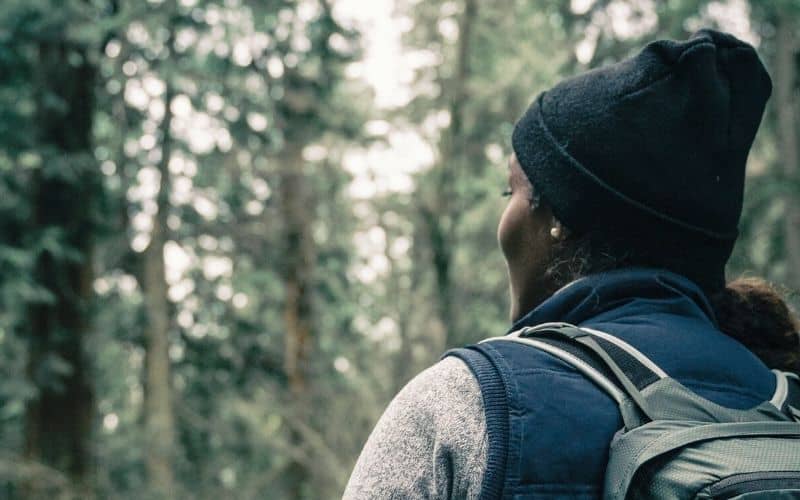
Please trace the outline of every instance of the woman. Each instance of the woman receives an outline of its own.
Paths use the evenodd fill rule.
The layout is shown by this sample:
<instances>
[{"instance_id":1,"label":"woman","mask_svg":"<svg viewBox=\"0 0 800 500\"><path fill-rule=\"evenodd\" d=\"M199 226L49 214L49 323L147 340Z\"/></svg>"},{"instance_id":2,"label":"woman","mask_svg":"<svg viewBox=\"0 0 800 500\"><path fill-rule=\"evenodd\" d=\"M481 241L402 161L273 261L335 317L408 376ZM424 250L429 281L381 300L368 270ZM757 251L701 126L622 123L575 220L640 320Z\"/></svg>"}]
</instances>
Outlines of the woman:
<instances>
[{"instance_id":1,"label":"woman","mask_svg":"<svg viewBox=\"0 0 800 500\"><path fill-rule=\"evenodd\" d=\"M768 366L798 371L799 326L778 294L765 282L748 278L725 284L724 270L738 233L746 159L771 91L771 81L753 47L727 34L703 29L684 42L664 40L651 43L630 59L568 79L538 97L514 128L509 166L509 202L498 226L498 239L509 269L512 331L546 322L566 322L605 331L636 347L672 376L704 398L731 408L750 408L771 398L777 386ZM394 399L374 429L350 478L344 498L532 498L537 497L600 498L610 439L622 425L617 406L604 392L566 363L542 351L512 342L492 342L449 352L441 361L412 380Z\"/></svg>"}]
</instances>

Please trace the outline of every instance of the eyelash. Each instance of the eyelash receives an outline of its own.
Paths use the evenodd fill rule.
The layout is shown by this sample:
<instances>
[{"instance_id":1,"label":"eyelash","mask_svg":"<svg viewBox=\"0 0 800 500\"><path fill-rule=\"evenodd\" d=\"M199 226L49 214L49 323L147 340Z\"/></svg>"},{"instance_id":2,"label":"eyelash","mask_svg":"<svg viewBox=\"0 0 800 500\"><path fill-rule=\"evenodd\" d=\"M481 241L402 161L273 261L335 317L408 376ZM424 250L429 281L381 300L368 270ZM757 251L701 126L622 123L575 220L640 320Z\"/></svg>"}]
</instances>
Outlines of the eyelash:
<instances>
[{"instance_id":1,"label":"eyelash","mask_svg":"<svg viewBox=\"0 0 800 500\"><path fill-rule=\"evenodd\" d=\"M504 197L508 197L512 195L512 192L510 188L507 188L503 190L501 194Z\"/></svg>"}]
</instances>

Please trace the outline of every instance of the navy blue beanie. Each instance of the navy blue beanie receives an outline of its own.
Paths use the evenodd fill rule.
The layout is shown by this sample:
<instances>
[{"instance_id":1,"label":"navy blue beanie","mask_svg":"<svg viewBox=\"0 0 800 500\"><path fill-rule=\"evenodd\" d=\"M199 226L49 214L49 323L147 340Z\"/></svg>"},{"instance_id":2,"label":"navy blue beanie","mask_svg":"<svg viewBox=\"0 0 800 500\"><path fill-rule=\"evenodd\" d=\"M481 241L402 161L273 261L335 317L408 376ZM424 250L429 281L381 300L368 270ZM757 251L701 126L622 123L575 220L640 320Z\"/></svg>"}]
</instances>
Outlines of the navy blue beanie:
<instances>
[{"instance_id":1,"label":"navy blue beanie","mask_svg":"<svg viewBox=\"0 0 800 500\"><path fill-rule=\"evenodd\" d=\"M577 234L589 232L622 242L643 263L664 267L689 277L709 293L725 287L725 266L738 235L738 223L742 208L746 160L772 88L771 80L753 47L726 33L703 28L685 41L660 40L651 43L632 58L575 76L538 95L512 132L512 145L519 162L534 187L564 225Z\"/></svg>"}]
</instances>

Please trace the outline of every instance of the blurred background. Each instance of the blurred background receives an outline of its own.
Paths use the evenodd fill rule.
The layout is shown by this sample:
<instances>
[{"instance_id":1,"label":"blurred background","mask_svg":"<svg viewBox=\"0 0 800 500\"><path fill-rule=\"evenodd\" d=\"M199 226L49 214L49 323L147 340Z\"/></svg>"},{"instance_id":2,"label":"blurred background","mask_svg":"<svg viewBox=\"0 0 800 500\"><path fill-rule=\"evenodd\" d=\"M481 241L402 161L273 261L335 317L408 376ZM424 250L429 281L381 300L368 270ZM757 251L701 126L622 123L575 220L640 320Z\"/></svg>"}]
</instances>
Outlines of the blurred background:
<instances>
[{"instance_id":1,"label":"blurred background","mask_svg":"<svg viewBox=\"0 0 800 500\"><path fill-rule=\"evenodd\" d=\"M684 38L703 25L725 30L756 45L773 78L774 91L750 157L742 235L729 266L729 278L744 273L763 276L792 289L800 289L800 2L796 0L492 0L1 0L0 17L0 498L211 498L331 499L340 497L356 457L389 399L416 373L435 362L446 348L504 332L509 325L506 271L496 240L512 125L535 95L567 76L624 58L654 38Z\"/></svg>"}]
</instances>

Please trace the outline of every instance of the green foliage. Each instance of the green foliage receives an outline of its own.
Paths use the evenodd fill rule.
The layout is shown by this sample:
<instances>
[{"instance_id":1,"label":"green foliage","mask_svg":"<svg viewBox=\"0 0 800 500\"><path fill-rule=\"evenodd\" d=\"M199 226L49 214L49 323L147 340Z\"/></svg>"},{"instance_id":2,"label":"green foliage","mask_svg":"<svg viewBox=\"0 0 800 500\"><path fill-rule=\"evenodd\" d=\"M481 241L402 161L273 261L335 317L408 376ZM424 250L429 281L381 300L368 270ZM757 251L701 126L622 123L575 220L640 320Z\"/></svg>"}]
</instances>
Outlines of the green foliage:
<instances>
[{"instance_id":1,"label":"green foliage","mask_svg":"<svg viewBox=\"0 0 800 500\"><path fill-rule=\"evenodd\" d=\"M370 53L370 35L337 14L337 2L324 0L108 0L6 0L0 12L0 441L0 495L20 496L30 464L25 457L26 408L40 396L42 378L57 391L78 367L90 374L93 387L90 488L98 498L142 498L148 482L143 434L146 312L142 252L148 246L163 155L169 150L166 252L172 394L177 432L174 469L179 498L338 498L365 438L390 398L414 374L435 361L446 348L502 333L508 326L507 272L495 238L513 123L536 95L564 77L624 57L653 37L685 37L696 24L727 26L710 14L709 1L628 2L597 0L578 13L562 0L398 1L396 16L408 20L401 48L415 59L407 104L378 108L371 85L355 75ZM750 272L786 281L791 263L782 226L788 200L800 192L798 180L781 172L775 112L770 110L752 152L741 239L730 262L730 273ZM288 237L280 196L289 159L299 152L295 167L309 193L309 230L314 256L311 277L311 342L304 395L313 411L303 415L290 389L286 365ZM39 270L43 258L66 270L87 265L94 274L76 318L90 326L82 348L86 367L56 355L33 358L30 310L58 306L64 298ZM748 20L769 65L774 55L774 16L800 16L795 2L752 2ZM91 128L86 148L47 134L48 127L80 104L89 107ZM91 99L77 104L48 78L85 65L93 70ZM37 187L62 186L64 214L81 213L43 225L34 224L43 213ZM609 14L623 4L634 9L632 33L620 31ZM307 485L291 484L286 472L298 463L309 469ZM56 39L67 49L46 60L42 47ZM70 340L69 330L53 330L54 338ZM170 129L162 125L168 109L173 117ZM368 196L354 188L368 183ZM402 161L387 161L386 150Z\"/></svg>"}]
</instances>

